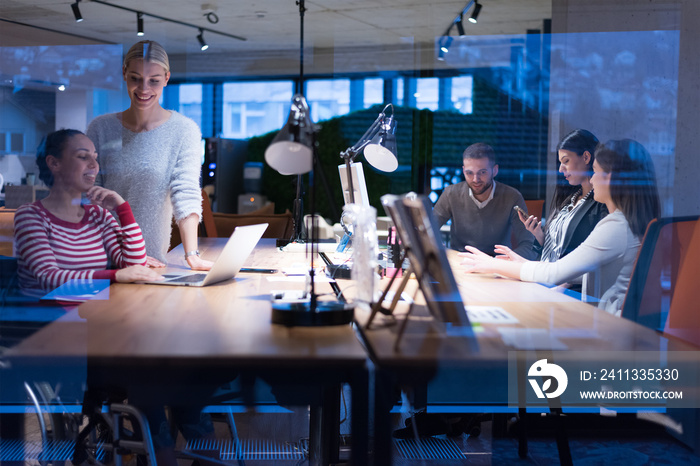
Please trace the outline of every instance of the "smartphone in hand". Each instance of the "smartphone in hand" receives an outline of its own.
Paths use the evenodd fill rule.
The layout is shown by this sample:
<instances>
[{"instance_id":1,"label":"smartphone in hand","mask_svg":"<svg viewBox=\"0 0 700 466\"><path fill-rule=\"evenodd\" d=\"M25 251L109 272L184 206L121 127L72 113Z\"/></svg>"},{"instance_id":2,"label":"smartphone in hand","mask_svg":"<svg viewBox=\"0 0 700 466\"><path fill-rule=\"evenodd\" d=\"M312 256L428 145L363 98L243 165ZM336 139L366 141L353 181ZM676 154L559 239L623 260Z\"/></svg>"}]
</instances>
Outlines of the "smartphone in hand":
<instances>
[{"instance_id":1,"label":"smartphone in hand","mask_svg":"<svg viewBox=\"0 0 700 466\"><path fill-rule=\"evenodd\" d=\"M520 214L521 214L525 217L523 218L528 218L529 216L529 214L523 209L520 206L516 205L513 207L513 211L514 210Z\"/></svg>"}]
</instances>

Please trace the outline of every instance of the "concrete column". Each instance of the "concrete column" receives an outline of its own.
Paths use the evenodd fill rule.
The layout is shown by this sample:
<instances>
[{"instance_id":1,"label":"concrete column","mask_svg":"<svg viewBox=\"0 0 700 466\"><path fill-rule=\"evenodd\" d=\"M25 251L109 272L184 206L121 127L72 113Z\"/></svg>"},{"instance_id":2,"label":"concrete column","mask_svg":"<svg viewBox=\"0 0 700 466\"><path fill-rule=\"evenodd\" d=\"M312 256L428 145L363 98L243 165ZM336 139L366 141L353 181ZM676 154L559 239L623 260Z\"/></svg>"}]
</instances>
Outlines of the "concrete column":
<instances>
[{"instance_id":1,"label":"concrete column","mask_svg":"<svg viewBox=\"0 0 700 466\"><path fill-rule=\"evenodd\" d=\"M700 214L700 157L698 153L700 146L700 56L697 52L697 46L700 42L700 3L696 0L683 0L680 24L680 37L678 89L677 129L676 138L675 159L673 211L674 215L689 215Z\"/></svg>"}]
</instances>

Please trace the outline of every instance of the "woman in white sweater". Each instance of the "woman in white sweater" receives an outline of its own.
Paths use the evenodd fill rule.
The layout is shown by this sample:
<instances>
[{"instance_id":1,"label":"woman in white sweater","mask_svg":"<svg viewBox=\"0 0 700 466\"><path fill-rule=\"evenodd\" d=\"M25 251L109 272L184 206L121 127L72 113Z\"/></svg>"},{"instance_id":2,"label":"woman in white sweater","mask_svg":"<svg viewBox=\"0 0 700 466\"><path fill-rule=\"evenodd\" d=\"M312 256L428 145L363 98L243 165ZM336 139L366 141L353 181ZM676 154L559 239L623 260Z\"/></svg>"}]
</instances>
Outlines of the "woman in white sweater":
<instances>
[{"instance_id":1,"label":"woman in white sweater","mask_svg":"<svg viewBox=\"0 0 700 466\"><path fill-rule=\"evenodd\" d=\"M97 183L120 193L131 205L136 220L142 229L150 266L161 267L170 244L171 222L173 215L178 225L188 264L192 269L209 270L211 263L200 258L197 249L198 224L201 217L201 201L200 178L202 158L201 133L195 122L179 113L162 108L159 100L170 77L168 56L161 45L153 41L141 41L131 47L124 59L123 74L131 104L127 111L99 116L90 123L87 134L95 144L102 169Z\"/></svg>"},{"instance_id":2,"label":"woman in white sweater","mask_svg":"<svg viewBox=\"0 0 700 466\"><path fill-rule=\"evenodd\" d=\"M555 285L568 282L583 275L583 294L600 300L598 307L616 315L620 313L642 237L649 222L659 215L659 202L653 164L649 155L642 145L635 141L627 139L610 141L596 149L591 182L593 186L595 200L605 204L610 214L598 223L586 240L566 256L554 262L519 261L494 258L468 247L468 252L462 254L468 272L496 273L512 278ZM505 246L496 246L495 252L509 259L513 252Z\"/></svg>"}]
</instances>

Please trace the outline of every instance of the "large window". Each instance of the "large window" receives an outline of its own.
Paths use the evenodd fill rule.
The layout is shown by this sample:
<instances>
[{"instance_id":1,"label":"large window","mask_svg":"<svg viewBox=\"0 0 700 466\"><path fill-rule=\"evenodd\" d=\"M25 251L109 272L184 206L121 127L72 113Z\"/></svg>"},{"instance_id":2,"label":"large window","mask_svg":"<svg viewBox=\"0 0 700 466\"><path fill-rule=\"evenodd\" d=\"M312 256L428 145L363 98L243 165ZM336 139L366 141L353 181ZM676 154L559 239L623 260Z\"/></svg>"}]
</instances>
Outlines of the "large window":
<instances>
[{"instance_id":1,"label":"large window","mask_svg":"<svg viewBox=\"0 0 700 466\"><path fill-rule=\"evenodd\" d=\"M23 154L25 147L25 142L24 133L20 132L0 132L0 153L6 153Z\"/></svg>"},{"instance_id":2,"label":"large window","mask_svg":"<svg viewBox=\"0 0 700 466\"><path fill-rule=\"evenodd\" d=\"M385 85L391 85L392 92L391 103L400 106L410 106L421 109L451 108L461 113L472 114L472 101L473 79L470 75L456 77L436 78L417 78L407 77L393 78L388 81L383 78L375 77L353 80L348 78L326 79L310 79L305 84L305 95L310 108L313 121L318 122L347 114L352 110L390 103L385 100ZM173 85L170 105L197 123L203 129L213 127L212 122L221 121L220 136L225 138L244 139L277 130L286 122L295 85L291 80L278 81L261 81L229 82L222 85L223 91L212 95L222 95L222 102L204 106L209 90L201 83L190 83ZM96 96L95 114L105 113L101 104L104 99ZM221 109L221 115L211 114L217 109ZM448 92L440 92L441 85Z\"/></svg>"},{"instance_id":3,"label":"large window","mask_svg":"<svg viewBox=\"0 0 700 466\"><path fill-rule=\"evenodd\" d=\"M179 112L192 119L202 128L202 84L181 84L179 87Z\"/></svg>"},{"instance_id":4,"label":"large window","mask_svg":"<svg viewBox=\"0 0 700 466\"><path fill-rule=\"evenodd\" d=\"M316 122L325 120L348 113L350 108L350 79L329 79L327 80L309 80L306 84L306 98L311 110L312 120Z\"/></svg>"},{"instance_id":5,"label":"large window","mask_svg":"<svg viewBox=\"0 0 700 466\"><path fill-rule=\"evenodd\" d=\"M363 108L368 108L374 105L384 103L384 80L380 78L369 78L364 80L364 85Z\"/></svg>"},{"instance_id":6,"label":"large window","mask_svg":"<svg viewBox=\"0 0 700 466\"><path fill-rule=\"evenodd\" d=\"M394 94L395 104L399 106L404 106L404 78L397 78L393 80L394 88Z\"/></svg>"},{"instance_id":7,"label":"large window","mask_svg":"<svg viewBox=\"0 0 700 466\"><path fill-rule=\"evenodd\" d=\"M439 78L418 78L416 81L416 92L414 93L416 109L429 109L435 111L439 109Z\"/></svg>"},{"instance_id":8,"label":"large window","mask_svg":"<svg viewBox=\"0 0 700 466\"><path fill-rule=\"evenodd\" d=\"M469 75L465 76L449 78L451 86L451 107L464 114L471 114L473 111L472 91L473 93L473 77Z\"/></svg>"},{"instance_id":9,"label":"large window","mask_svg":"<svg viewBox=\"0 0 700 466\"><path fill-rule=\"evenodd\" d=\"M226 138L234 138L241 139L264 134L279 129L284 124L288 114L293 93L293 83L289 81L277 81L267 82L259 81L257 82L231 82L223 84L223 113L222 136Z\"/></svg>"}]
</instances>

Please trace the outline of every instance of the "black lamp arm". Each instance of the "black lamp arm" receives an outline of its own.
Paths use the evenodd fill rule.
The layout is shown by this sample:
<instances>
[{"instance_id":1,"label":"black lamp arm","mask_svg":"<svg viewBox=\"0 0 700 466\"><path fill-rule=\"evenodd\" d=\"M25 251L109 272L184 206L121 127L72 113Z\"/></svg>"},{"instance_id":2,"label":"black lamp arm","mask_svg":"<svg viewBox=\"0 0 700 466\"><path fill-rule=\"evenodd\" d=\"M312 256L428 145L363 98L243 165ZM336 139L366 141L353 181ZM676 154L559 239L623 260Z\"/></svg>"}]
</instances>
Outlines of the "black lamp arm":
<instances>
[{"instance_id":1,"label":"black lamp arm","mask_svg":"<svg viewBox=\"0 0 700 466\"><path fill-rule=\"evenodd\" d=\"M340 156L347 161L353 162L356 157L371 141L374 136L378 133L385 118L387 109L391 107L391 116L393 117L393 104L387 104L372 124L358 141L351 147L340 153Z\"/></svg>"},{"instance_id":2,"label":"black lamp arm","mask_svg":"<svg viewBox=\"0 0 700 466\"><path fill-rule=\"evenodd\" d=\"M340 157L344 159L346 167L346 174L348 178L349 194L350 203L354 203L354 189L351 168L351 164L359 153L371 142L373 137L378 133L385 119L387 109L391 108L391 118L393 118L393 104L387 104L372 124L358 141L351 147L340 153Z\"/></svg>"}]
</instances>

